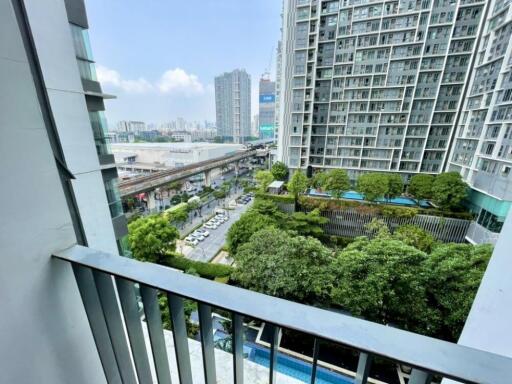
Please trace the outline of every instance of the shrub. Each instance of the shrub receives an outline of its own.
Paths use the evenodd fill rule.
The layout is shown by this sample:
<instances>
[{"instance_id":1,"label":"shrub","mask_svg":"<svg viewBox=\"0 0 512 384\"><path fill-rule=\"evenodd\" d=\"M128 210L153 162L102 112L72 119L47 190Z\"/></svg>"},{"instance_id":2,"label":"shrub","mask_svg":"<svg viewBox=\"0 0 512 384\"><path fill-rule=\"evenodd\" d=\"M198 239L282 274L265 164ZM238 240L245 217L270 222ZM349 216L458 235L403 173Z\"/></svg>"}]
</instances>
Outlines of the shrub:
<instances>
[{"instance_id":1,"label":"shrub","mask_svg":"<svg viewBox=\"0 0 512 384\"><path fill-rule=\"evenodd\" d=\"M218 278L229 278L233 270L231 266L220 264L215 264L197 261L190 260L179 254L169 254L164 263L161 263L169 267L185 271L189 271L193 270L198 276L212 280Z\"/></svg>"}]
</instances>

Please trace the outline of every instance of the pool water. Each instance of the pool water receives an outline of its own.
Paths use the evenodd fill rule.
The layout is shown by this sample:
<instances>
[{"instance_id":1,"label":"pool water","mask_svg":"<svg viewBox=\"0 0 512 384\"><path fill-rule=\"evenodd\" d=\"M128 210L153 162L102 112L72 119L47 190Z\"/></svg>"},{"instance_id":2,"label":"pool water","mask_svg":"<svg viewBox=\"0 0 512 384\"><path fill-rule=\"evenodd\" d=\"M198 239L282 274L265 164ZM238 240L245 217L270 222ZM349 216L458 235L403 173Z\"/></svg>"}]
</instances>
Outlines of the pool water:
<instances>
[{"instance_id":1,"label":"pool water","mask_svg":"<svg viewBox=\"0 0 512 384\"><path fill-rule=\"evenodd\" d=\"M277 371L285 375L292 377L305 383L311 383L312 364L284 354L279 351L277 359ZM266 367L270 367L270 350L266 348L251 342L245 342L243 350L246 358L251 361ZM353 379L339 373L331 371L325 368L317 366L317 368L315 384L353 384ZM224 332L217 330L213 339L218 340L229 336Z\"/></svg>"},{"instance_id":2,"label":"pool water","mask_svg":"<svg viewBox=\"0 0 512 384\"><path fill-rule=\"evenodd\" d=\"M416 200L406 197L397 197L388 200L384 198L377 199L377 202L391 204L406 206L418 206ZM346 191L342 196L343 199L353 200L357 200L361 201L364 200L364 195L358 192L354 191ZM318 192L312 188L307 193L312 196L328 197L332 197L331 193L325 192ZM423 208L430 208L431 206L427 201L421 200L419 202L419 206Z\"/></svg>"}]
</instances>

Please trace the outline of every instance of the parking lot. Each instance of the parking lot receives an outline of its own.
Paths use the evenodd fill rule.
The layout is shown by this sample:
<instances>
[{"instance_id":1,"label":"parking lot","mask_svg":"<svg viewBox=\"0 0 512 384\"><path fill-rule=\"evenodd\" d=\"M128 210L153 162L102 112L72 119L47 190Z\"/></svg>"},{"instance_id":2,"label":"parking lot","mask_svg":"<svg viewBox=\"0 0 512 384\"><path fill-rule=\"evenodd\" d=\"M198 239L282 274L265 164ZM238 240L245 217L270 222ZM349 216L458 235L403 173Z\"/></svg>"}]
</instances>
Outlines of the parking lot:
<instances>
[{"instance_id":1,"label":"parking lot","mask_svg":"<svg viewBox=\"0 0 512 384\"><path fill-rule=\"evenodd\" d=\"M212 259L219 251L226 242L226 238L227 232L231 225L238 220L241 215L251 206L252 200L246 204L238 204L236 208L232 210L227 210L228 216L229 214L227 221L223 223L215 229L201 228L206 229L209 233L209 236L194 246L190 252L184 252L185 257L193 260L206 262Z\"/></svg>"}]
</instances>

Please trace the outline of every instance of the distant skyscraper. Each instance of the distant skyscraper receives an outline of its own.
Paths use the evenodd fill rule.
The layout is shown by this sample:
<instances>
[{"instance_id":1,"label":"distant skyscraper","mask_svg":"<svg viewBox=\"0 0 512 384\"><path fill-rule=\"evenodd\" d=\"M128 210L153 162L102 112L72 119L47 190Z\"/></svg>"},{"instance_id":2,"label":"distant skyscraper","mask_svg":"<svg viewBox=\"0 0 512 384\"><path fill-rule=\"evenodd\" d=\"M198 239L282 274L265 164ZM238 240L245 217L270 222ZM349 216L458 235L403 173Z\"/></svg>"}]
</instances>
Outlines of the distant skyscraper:
<instances>
[{"instance_id":1,"label":"distant skyscraper","mask_svg":"<svg viewBox=\"0 0 512 384\"><path fill-rule=\"evenodd\" d=\"M280 100L281 86L281 75L282 71L281 67L282 63L282 44L279 40L276 51L276 78L275 93L276 97L275 106L275 122L274 137L275 141L278 141L279 129Z\"/></svg>"},{"instance_id":2,"label":"distant skyscraper","mask_svg":"<svg viewBox=\"0 0 512 384\"><path fill-rule=\"evenodd\" d=\"M256 113L253 117L252 124L251 135L255 137L259 137L259 115L257 114Z\"/></svg>"},{"instance_id":3,"label":"distant skyscraper","mask_svg":"<svg viewBox=\"0 0 512 384\"><path fill-rule=\"evenodd\" d=\"M236 143L243 143L251 136L251 81L250 77L245 70L237 69L231 72L227 72L215 78L215 89L216 113L218 136L222 137L225 141Z\"/></svg>"},{"instance_id":4,"label":"distant skyscraper","mask_svg":"<svg viewBox=\"0 0 512 384\"><path fill-rule=\"evenodd\" d=\"M274 139L275 123L275 82L270 80L270 75L267 73L261 77L259 84L259 139Z\"/></svg>"}]
</instances>

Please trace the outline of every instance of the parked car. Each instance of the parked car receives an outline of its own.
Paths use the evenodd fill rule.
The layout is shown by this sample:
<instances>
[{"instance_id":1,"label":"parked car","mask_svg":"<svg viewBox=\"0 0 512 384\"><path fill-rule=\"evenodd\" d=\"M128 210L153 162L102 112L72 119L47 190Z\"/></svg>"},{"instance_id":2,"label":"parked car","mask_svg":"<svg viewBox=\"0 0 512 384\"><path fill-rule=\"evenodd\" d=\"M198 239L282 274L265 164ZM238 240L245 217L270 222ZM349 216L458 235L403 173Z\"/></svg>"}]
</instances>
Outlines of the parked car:
<instances>
[{"instance_id":1,"label":"parked car","mask_svg":"<svg viewBox=\"0 0 512 384\"><path fill-rule=\"evenodd\" d=\"M218 227L219 226L213 223L209 222L203 225L205 228L212 229L217 229Z\"/></svg>"},{"instance_id":2,"label":"parked car","mask_svg":"<svg viewBox=\"0 0 512 384\"><path fill-rule=\"evenodd\" d=\"M202 234L195 232L190 235L191 236L199 241L203 241L205 238Z\"/></svg>"},{"instance_id":3,"label":"parked car","mask_svg":"<svg viewBox=\"0 0 512 384\"><path fill-rule=\"evenodd\" d=\"M209 232L207 230L201 229L197 229L196 232L200 233L202 236L207 237L209 236Z\"/></svg>"},{"instance_id":4,"label":"parked car","mask_svg":"<svg viewBox=\"0 0 512 384\"><path fill-rule=\"evenodd\" d=\"M192 238L188 240L186 239L185 241L187 244L192 245L194 246L198 244L200 242L197 239L193 238Z\"/></svg>"}]
</instances>

